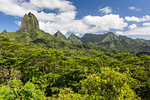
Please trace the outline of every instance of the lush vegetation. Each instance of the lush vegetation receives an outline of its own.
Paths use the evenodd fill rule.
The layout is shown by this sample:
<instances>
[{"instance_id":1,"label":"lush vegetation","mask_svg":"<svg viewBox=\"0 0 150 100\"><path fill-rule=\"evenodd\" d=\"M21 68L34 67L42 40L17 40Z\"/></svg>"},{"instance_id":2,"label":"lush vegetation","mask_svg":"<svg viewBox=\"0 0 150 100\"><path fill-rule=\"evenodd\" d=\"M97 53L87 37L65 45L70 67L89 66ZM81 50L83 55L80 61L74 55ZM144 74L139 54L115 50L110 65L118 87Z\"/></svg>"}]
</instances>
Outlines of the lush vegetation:
<instances>
[{"instance_id":1,"label":"lush vegetation","mask_svg":"<svg viewBox=\"0 0 150 100\"><path fill-rule=\"evenodd\" d=\"M19 43L10 41L9 39L2 36L0 36L0 100L138 100L142 99L145 100L149 100L150 96L150 56L146 55L143 55L139 57L133 55L129 53L121 53L111 56L107 55L101 51L94 50L90 49L72 49L68 49L61 51L54 49L42 49L37 47L32 44L26 43Z\"/></svg>"},{"instance_id":2,"label":"lush vegetation","mask_svg":"<svg viewBox=\"0 0 150 100\"><path fill-rule=\"evenodd\" d=\"M72 34L68 39L59 31L53 36L40 30L37 18L31 13L27 14L22 18L22 22L21 27L17 32L7 32L5 29L0 36L0 100L141 100L150 100L150 56L142 54L149 54L150 41L139 39L135 40L124 36L118 36L112 33L102 35L86 34L82 38L78 38L78 37Z\"/></svg>"},{"instance_id":3,"label":"lush vegetation","mask_svg":"<svg viewBox=\"0 0 150 100\"><path fill-rule=\"evenodd\" d=\"M5 37L8 37L10 40L22 43L32 43L36 45L38 47L45 48L43 49L48 49L50 48L59 50L72 53L73 51L74 53L74 51L78 53L78 52L82 51L85 53L87 52L84 52L92 49L103 51L108 55L113 55L117 53L119 51L115 50L110 50L109 48L109 50L103 47L90 43L82 43L76 36L72 35L70 37L68 40L64 39L64 38L63 34L58 31L57 37L53 36L48 33L43 32L45 31L32 29L24 32L8 32L4 34L1 34ZM62 35L63 38L61 38Z\"/></svg>"}]
</instances>

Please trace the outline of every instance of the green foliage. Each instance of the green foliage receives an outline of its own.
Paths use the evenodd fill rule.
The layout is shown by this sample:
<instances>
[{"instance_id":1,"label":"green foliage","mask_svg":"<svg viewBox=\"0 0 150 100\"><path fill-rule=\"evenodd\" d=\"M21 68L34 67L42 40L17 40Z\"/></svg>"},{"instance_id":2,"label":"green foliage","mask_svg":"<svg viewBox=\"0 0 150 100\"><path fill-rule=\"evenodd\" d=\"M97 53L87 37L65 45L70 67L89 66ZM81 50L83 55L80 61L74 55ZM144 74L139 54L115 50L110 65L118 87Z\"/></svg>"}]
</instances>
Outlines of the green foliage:
<instances>
[{"instance_id":1,"label":"green foliage","mask_svg":"<svg viewBox=\"0 0 150 100\"><path fill-rule=\"evenodd\" d=\"M75 93L69 88L64 88L64 89L60 91L60 92L57 96L55 95L51 98L49 99L52 100L87 100L86 96L84 96L80 94Z\"/></svg>"},{"instance_id":2,"label":"green foliage","mask_svg":"<svg viewBox=\"0 0 150 100\"><path fill-rule=\"evenodd\" d=\"M67 48L62 51L54 49L44 49L36 47L32 44L26 43L19 43L10 41L8 38L3 37L0 35L0 95L0 100L29 100L42 100L46 99L55 100L123 100L128 99L126 100L138 99L149 100L150 94L150 73L149 60L150 60L148 55L143 55L139 57L133 55L129 53L120 53L116 55L112 55L106 54L97 50L91 50L93 44L86 44L73 45L80 46L84 46L83 50L78 48L72 49ZM31 30L34 32L37 30Z\"/></svg>"},{"instance_id":3,"label":"green foliage","mask_svg":"<svg viewBox=\"0 0 150 100\"><path fill-rule=\"evenodd\" d=\"M130 89L130 88L127 83L128 83L128 77L127 79L126 75L114 71L109 68L102 68L101 71L101 73L97 74L93 74L88 76L87 79L86 79L81 82L82 84L82 93L91 95L95 95L97 98L109 100L123 100L128 99L126 100L134 99L134 100L138 99L138 98L135 93L134 93L132 89Z\"/></svg>"},{"instance_id":4,"label":"green foliage","mask_svg":"<svg viewBox=\"0 0 150 100\"><path fill-rule=\"evenodd\" d=\"M118 36L113 33L109 33L101 35L90 34L86 34L81 38L76 37L73 33L68 39L59 31L53 36L40 30L37 18L31 13L27 14L23 17L22 22L21 28L16 32L10 32L4 31L0 36L0 100L138 100L140 99L145 100L149 100L150 96L150 55L140 55L149 53L150 42L146 40L138 39L132 39L125 36ZM135 56L136 52L138 56Z\"/></svg>"},{"instance_id":5,"label":"green foliage","mask_svg":"<svg viewBox=\"0 0 150 100\"><path fill-rule=\"evenodd\" d=\"M7 86L4 85L0 86L0 91L1 89L0 94L0 99L3 100L43 100L45 98L43 93L38 87L38 86L30 82L28 82L23 86L22 82L20 81L22 80L18 80L14 79L14 80L9 81L9 85Z\"/></svg>"},{"instance_id":6,"label":"green foliage","mask_svg":"<svg viewBox=\"0 0 150 100\"><path fill-rule=\"evenodd\" d=\"M0 100L11 100L16 99L16 96L13 90L8 87L4 85L0 87Z\"/></svg>"}]
</instances>

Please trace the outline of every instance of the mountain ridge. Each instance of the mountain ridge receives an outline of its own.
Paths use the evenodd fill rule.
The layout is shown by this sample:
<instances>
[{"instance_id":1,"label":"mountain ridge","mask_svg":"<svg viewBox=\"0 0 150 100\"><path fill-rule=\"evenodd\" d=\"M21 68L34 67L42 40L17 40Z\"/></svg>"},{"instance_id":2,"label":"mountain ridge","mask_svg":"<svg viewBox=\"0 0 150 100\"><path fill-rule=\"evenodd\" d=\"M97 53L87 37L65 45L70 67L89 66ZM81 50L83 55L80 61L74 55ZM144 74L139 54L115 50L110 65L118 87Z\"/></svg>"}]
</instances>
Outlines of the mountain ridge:
<instances>
[{"instance_id":1,"label":"mountain ridge","mask_svg":"<svg viewBox=\"0 0 150 100\"><path fill-rule=\"evenodd\" d=\"M63 35L59 30L53 35L56 37L60 39L62 39L66 40L68 39L64 36L66 35Z\"/></svg>"},{"instance_id":2,"label":"mountain ridge","mask_svg":"<svg viewBox=\"0 0 150 100\"><path fill-rule=\"evenodd\" d=\"M78 37L72 33L69 37L68 40L72 42L70 43L82 43L82 42L79 37Z\"/></svg>"},{"instance_id":3,"label":"mountain ridge","mask_svg":"<svg viewBox=\"0 0 150 100\"><path fill-rule=\"evenodd\" d=\"M110 32L103 34L96 34L88 33L84 35L84 36L80 38L72 34L67 39L59 30L53 35L48 34L50 33L45 33L44 31L40 30L38 21L36 17L36 16L31 13L28 13L27 15L26 13L22 19L22 23L20 29L15 32L7 32L6 30L5 34L1 34L9 38L14 41L21 42L29 43L33 43L40 47L45 48L62 48L60 49L67 48L89 48L94 47L93 49L101 47L104 48L111 50L116 50L120 52L137 52L135 53L142 52L150 52L150 40L138 39L133 39L126 36L117 35L112 32ZM77 45L74 45L75 44Z\"/></svg>"}]
</instances>

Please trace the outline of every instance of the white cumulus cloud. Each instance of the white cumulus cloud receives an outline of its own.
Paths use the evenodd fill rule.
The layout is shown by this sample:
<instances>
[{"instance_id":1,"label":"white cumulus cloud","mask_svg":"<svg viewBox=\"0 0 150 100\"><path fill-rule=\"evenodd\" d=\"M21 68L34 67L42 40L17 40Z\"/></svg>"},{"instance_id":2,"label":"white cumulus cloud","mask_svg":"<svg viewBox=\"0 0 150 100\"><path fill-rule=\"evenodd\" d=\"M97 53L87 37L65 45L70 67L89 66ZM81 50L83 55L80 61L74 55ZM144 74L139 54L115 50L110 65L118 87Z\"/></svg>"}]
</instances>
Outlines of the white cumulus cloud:
<instances>
[{"instance_id":1,"label":"white cumulus cloud","mask_svg":"<svg viewBox=\"0 0 150 100\"><path fill-rule=\"evenodd\" d=\"M143 26L150 26L150 23L143 23Z\"/></svg>"},{"instance_id":2,"label":"white cumulus cloud","mask_svg":"<svg viewBox=\"0 0 150 100\"><path fill-rule=\"evenodd\" d=\"M116 29L121 30L128 25L126 24L128 23L125 23L123 18L119 18L121 17L119 15L109 14L111 15L99 16L91 16L91 15L84 17L83 21L90 26L91 26L89 30L91 32L103 31L107 31L111 29Z\"/></svg>"},{"instance_id":3,"label":"white cumulus cloud","mask_svg":"<svg viewBox=\"0 0 150 100\"><path fill-rule=\"evenodd\" d=\"M149 15L145 15L147 16L144 16L141 18L133 16L132 17L126 16L125 19L126 21L135 22L141 22L150 21L150 16Z\"/></svg>"},{"instance_id":4,"label":"white cumulus cloud","mask_svg":"<svg viewBox=\"0 0 150 100\"><path fill-rule=\"evenodd\" d=\"M126 35L150 35L150 27L140 27L138 28L137 28L127 31L122 34Z\"/></svg>"},{"instance_id":5,"label":"white cumulus cloud","mask_svg":"<svg viewBox=\"0 0 150 100\"><path fill-rule=\"evenodd\" d=\"M30 0L30 3L36 6L37 7L50 9L54 10L52 9L59 9L61 11L71 11L75 10L75 5L74 7L70 1L62 0Z\"/></svg>"},{"instance_id":6,"label":"white cumulus cloud","mask_svg":"<svg viewBox=\"0 0 150 100\"><path fill-rule=\"evenodd\" d=\"M72 32L77 34L82 33L82 34L92 32L90 33L95 33L105 31L109 31L110 29L123 30L127 25L123 18L122 19L119 15L113 14L108 14L112 12L112 9L109 7L105 7L105 9L99 11L101 11L107 13L107 15L101 16L90 16L92 15L85 16L81 19L76 20L77 11L76 13L76 8L72 3L72 2L65 0L28 0L30 1L22 0L0 0L0 12L2 12L8 15L16 16L21 17L26 13L31 12L34 14L35 14L39 21L40 27L40 28L46 32L53 34L57 32L56 31L60 30L63 34L66 34L68 32ZM18 21L14 22L18 25L20 25L20 22ZM50 11L51 12L44 12L44 9L46 9ZM53 12L52 14L51 10L57 10L57 12Z\"/></svg>"},{"instance_id":7,"label":"white cumulus cloud","mask_svg":"<svg viewBox=\"0 0 150 100\"><path fill-rule=\"evenodd\" d=\"M137 28L137 25L136 24L133 24L128 26L130 28L128 29L133 29Z\"/></svg>"}]
</instances>

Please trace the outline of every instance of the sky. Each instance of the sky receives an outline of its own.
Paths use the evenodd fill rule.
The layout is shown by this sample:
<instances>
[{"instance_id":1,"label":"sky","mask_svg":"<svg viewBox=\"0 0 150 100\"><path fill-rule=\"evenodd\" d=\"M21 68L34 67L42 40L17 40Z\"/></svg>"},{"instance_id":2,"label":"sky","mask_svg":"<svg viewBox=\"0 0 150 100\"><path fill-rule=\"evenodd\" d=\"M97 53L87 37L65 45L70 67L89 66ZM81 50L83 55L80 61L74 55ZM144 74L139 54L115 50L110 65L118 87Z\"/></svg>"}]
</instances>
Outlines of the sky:
<instances>
[{"instance_id":1,"label":"sky","mask_svg":"<svg viewBox=\"0 0 150 100\"><path fill-rule=\"evenodd\" d=\"M5 29L9 32L15 32L20 27L21 23L21 19L24 15L26 13L31 12L36 15L39 21L40 27L40 29L51 34L52 34L56 33L59 29L64 35L68 36L72 33L80 37L84 35L85 33L102 34L109 32L113 32L118 35L123 35L128 36L133 38L137 38L150 39L150 0L0 0L0 32L4 30Z\"/></svg>"}]
</instances>

